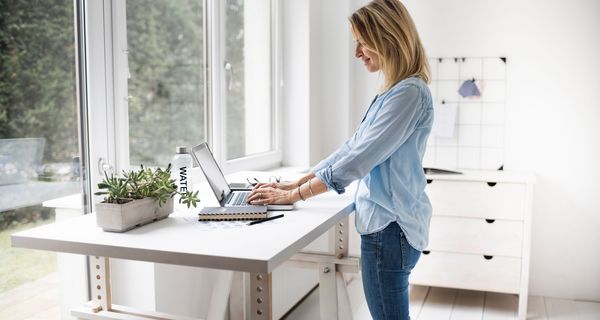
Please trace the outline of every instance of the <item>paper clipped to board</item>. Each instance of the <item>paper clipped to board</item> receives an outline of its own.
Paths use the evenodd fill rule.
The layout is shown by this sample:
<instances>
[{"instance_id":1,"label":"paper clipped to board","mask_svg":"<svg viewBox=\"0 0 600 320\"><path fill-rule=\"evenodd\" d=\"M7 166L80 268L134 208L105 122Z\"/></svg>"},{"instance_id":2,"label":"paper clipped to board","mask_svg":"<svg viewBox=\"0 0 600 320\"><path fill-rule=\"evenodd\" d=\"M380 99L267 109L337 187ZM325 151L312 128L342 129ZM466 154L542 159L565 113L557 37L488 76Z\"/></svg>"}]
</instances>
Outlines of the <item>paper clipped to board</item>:
<instances>
[{"instance_id":1,"label":"paper clipped to board","mask_svg":"<svg viewBox=\"0 0 600 320\"><path fill-rule=\"evenodd\" d=\"M434 105L434 120L431 134L435 137L449 138L453 138L456 124L457 110L457 104L452 104L445 103Z\"/></svg>"}]
</instances>

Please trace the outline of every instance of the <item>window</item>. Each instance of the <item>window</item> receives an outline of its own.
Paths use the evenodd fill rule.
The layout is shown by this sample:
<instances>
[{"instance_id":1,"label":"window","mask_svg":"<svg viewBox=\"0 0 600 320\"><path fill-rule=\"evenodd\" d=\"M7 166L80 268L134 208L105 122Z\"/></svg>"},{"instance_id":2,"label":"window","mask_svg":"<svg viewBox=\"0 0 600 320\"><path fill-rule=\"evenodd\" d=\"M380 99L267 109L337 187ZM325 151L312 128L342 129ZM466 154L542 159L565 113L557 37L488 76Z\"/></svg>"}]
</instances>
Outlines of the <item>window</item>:
<instances>
[{"instance_id":1,"label":"window","mask_svg":"<svg viewBox=\"0 0 600 320\"><path fill-rule=\"evenodd\" d=\"M41 317L61 318L60 308L47 308L48 304L59 305L59 276L57 272L57 262L65 263L65 258L49 252L11 247L10 235L15 232L83 213L83 209L74 209L68 212L54 208L54 204L67 203L81 206L83 189L80 159L80 107L78 102L77 55L78 51L76 39L79 35L74 18L77 10L74 1L39 2L34 5L27 1L2 1L0 12L0 284L0 318L13 318L15 314L33 318Z\"/></svg>"},{"instance_id":2,"label":"window","mask_svg":"<svg viewBox=\"0 0 600 320\"><path fill-rule=\"evenodd\" d=\"M274 143L272 132L273 126L271 93L272 89L271 70L271 25L270 21L271 5L269 1L259 0L226 0L225 5L225 87L226 115L225 120L226 140L226 159L230 160L271 151Z\"/></svg>"},{"instance_id":3,"label":"window","mask_svg":"<svg viewBox=\"0 0 600 320\"><path fill-rule=\"evenodd\" d=\"M128 119L125 124L116 125L116 137L129 137L127 145L118 148L126 157L118 157L127 165L116 166L121 168L143 164L149 166L165 166L170 160L177 146L184 145L190 147L207 140L225 171L273 166L281 160L277 142L275 90L273 85L276 66L273 42L275 11L270 0L231 0L221 1L159 0L153 1L127 0L124 6L119 0L112 3L117 9L113 22L116 30L127 30L123 33L113 31L115 102L116 113ZM121 100L119 92L125 92ZM122 143L116 138L116 144Z\"/></svg>"},{"instance_id":4,"label":"window","mask_svg":"<svg viewBox=\"0 0 600 320\"><path fill-rule=\"evenodd\" d=\"M205 76L204 32L203 3L199 1L177 0L157 0L153 1L137 0L126 0L126 19L128 54L128 106L130 163L133 167L142 164L156 166L165 166L174 154L176 146L198 144L206 139L205 87L207 83Z\"/></svg>"}]
</instances>

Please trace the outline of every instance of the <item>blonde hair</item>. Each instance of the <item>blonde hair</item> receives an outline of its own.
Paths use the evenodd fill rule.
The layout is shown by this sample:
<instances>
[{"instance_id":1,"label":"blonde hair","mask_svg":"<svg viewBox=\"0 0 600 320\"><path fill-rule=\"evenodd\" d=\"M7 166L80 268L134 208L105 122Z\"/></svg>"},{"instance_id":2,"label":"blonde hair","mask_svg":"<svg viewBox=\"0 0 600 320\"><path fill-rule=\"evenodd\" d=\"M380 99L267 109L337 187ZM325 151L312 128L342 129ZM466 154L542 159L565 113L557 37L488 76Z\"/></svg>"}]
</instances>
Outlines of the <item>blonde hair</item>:
<instances>
[{"instance_id":1,"label":"blonde hair","mask_svg":"<svg viewBox=\"0 0 600 320\"><path fill-rule=\"evenodd\" d=\"M409 13L399 0L374 0L353 13L349 18L352 28L357 36L363 41L365 46L377 53L380 59L381 67L385 80L383 87L384 92L389 89L398 82L412 76L417 76L429 84L430 78L430 72L424 48L421 42L415 25Z\"/></svg>"}]
</instances>

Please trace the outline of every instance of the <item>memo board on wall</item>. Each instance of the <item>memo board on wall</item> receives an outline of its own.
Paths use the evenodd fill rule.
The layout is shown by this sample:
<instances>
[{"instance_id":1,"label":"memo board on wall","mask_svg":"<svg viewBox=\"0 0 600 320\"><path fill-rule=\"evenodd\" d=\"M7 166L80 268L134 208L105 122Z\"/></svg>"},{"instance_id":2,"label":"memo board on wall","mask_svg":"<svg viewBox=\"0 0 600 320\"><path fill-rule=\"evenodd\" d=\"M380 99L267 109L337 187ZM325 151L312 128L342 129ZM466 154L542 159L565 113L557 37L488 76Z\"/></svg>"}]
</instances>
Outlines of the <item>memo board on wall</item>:
<instances>
[{"instance_id":1,"label":"memo board on wall","mask_svg":"<svg viewBox=\"0 0 600 320\"><path fill-rule=\"evenodd\" d=\"M431 69L431 81L429 85L432 94L433 104L441 108L452 105L457 106L457 111L453 137L430 136L422 166L446 169L473 169L496 170L503 166L504 159L506 92L506 69L507 61L506 57L437 57L428 59ZM474 80L481 92L480 97L462 97L458 91L462 83L468 80Z\"/></svg>"}]
</instances>

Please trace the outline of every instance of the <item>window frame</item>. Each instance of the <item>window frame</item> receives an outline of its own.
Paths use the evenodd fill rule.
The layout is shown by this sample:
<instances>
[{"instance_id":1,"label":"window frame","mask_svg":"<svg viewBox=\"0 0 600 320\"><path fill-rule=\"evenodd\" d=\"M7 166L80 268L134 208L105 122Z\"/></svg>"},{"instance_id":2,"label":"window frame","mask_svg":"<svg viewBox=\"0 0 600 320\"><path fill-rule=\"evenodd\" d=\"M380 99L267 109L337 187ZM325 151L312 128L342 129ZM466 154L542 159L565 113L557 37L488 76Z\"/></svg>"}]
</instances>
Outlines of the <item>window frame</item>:
<instances>
[{"instance_id":1,"label":"window frame","mask_svg":"<svg viewBox=\"0 0 600 320\"><path fill-rule=\"evenodd\" d=\"M86 62L79 67L85 68L86 72L88 119L90 141L95 142L89 144L90 162L90 179L92 194L98 191L96 183L103 178L102 167L103 163L111 167L111 171L116 172L115 167L117 159L115 142L117 138L115 124L115 97L113 80L116 76L113 72L113 65L112 17L111 0L101 0L95 1L83 0L85 9L86 42L82 44L86 49ZM102 196L94 196L92 203L101 202Z\"/></svg>"},{"instance_id":2,"label":"window frame","mask_svg":"<svg viewBox=\"0 0 600 320\"><path fill-rule=\"evenodd\" d=\"M226 29L224 25L225 17L225 5L221 1L205 1L211 3L206 7L210 9L209 19L217 17L218 21L208 26L208 43L217 44L213 46L209 56L209 70L214 71L208 75L211 84L216 84L210 87L212 98L209 105L209 109L212 113L211 123L220 125L212 127L209 136L209 144L224 173L230 173L243 170L257 170L273 168L281 165L283 154L281 141L282 127L281 104L283 69L282 59L283 55L281 32L282 28L281 13L281 0L270 0L271 14L271 110L271 138L273 150L234 159L227 159L226 144L226 119L225 112L226 80L224 67L225 63L225 37L222 31ZM210 27L219 24L218 31ZM215 2L219 4L215 6Z\"/></svg>"}]
</instances>

